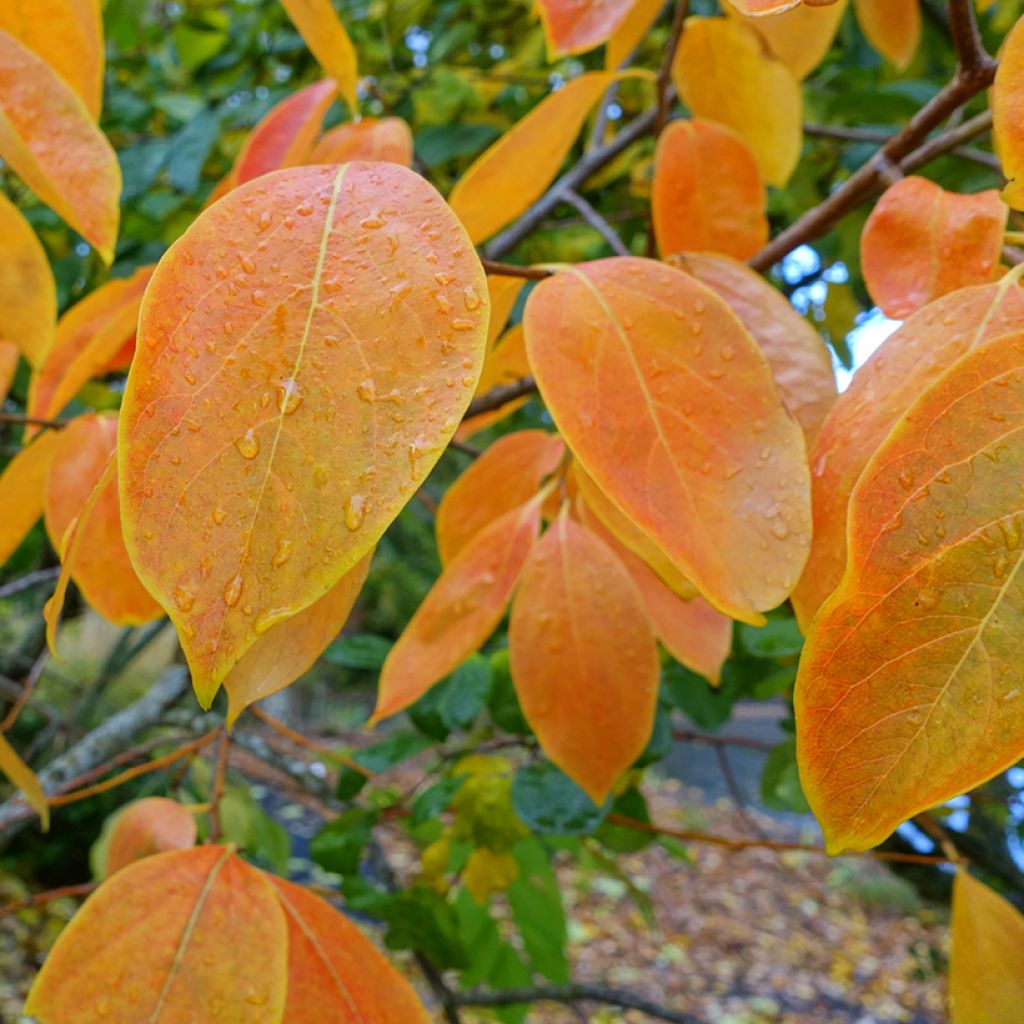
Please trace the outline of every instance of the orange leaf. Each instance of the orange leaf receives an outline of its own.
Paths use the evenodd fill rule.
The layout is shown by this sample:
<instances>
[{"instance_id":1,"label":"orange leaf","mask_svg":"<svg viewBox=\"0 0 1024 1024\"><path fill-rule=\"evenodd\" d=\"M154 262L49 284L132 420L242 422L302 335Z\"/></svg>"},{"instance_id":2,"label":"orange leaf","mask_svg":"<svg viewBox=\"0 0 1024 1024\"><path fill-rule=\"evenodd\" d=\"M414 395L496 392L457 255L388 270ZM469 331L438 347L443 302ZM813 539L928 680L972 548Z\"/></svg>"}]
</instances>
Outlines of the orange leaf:
<instances>
[{"instance_id":1,"label":"orange leaf","mask_svg":"<svg viewBox=\"0 0 1024 1024\"><path fill-rule=\"evenodd\" d=\"M803 0L728 0L729 4L741 13L748 16L757 17L776 14L794 9L801 4Z\"/></svg>"},{"instance_id":2,"label":"orange leaf","mask_svg":"<svg viewBox=\"0 0 1024 1024\"><path fill-rule=\"evenodd\" d=\"M873 48L901 69L907 68L920 43L921 29L920 0L854 0L857 18L862 31Z\"/></svg>"},{"instance_id":3,"label":"orange leaf","mask_svg":"<svg viewBox=\"0 0 1024 1024\"><path fill-rule=\"evenodd\" d=\"M511 614L509 644L512 677L525 716L546 755L600 805L622 774L645 749L653 728L659 677L657 649L640 593L617 557L599 538L562 514L541 538L526 563Z\"/></svg>"},{"instance_id":4,"label":"orange leaf","mask_svg":"<svg viewBox=\"0 0 1024 1024\"><path fill-rule=\"evenodd\" d=\"M542 395L567 444L600 488L721 612L748 622L762 624L760 612L783 602L797 580L809 547L809 477L803 436L781 403L770 369L753 338L716 294L687 274L651 260L614 258L588 263L543 280L531 293L525 312L527 352Z\"/></svg>"},{"instance_id":5,"label":"orange leaf","mask_svg":"<svg viewBox=\"0 0 1024 1024\"><path fill-rule=\"evenodd\" d=\"M46 253L30 225L10 200L0 193L0 260L4 266L0 278L0 339L16 345L31 365L38 366L53 343L57 305L55 284Z\"/></svg>"},{"instance_id":6,"label":"orange leaf","mask_svg":"<svg viewBox=\"0 0 1024 1024\"><path fill-rule=\"evenodd\" d=\"M487 283L491 307L488 331L488 351L492 350L505 328L526 281L521 278L488 274Z\"/></svg>"},{"instance_id":7,"label":"orange leaf","mask_svg":"<svg viewBox=\"0 0 1024 1024\"><path fill-rule=\"evenodd\" d=\"M767 241L769 232L765 213L766 195L753 154L741 138L728 128L713 122L699 120L674 120L662 134L657 144L652 189L652 217L659 250L663 255L691 251L715 251L745 259L759 251Z\"/></svg>"},{"instance_id":8,"label":"orange leaf","mask_svg":"<svg viewBox=\"0 0 1024 1024\"><path fill-rule=\"evenodd\" d=\"M273 107L254 128L238 156L231 185L233 187L272 171L301 164L318 134L325 114L336 96L336 83L330 79L325 79L297 91Z\"/></svg>"},{"instance_id":9,"label":"orange leaf","mask_svg":"<svg viewBox=\"0 0 1024 1024\"><path fill-rule=\"evenodd\" d=\"M16 373L20 356L17 346L12 342L0 339L0 406L8 394Z\"/></svg>"},{"instance_id":10,"label":"orange leaf","mask_svg":"<svg viewBox=\"0 0 1024 1024\"><path fill-rule=\"evenodd\" d=\"M991 106L993 118L993 141L1004 172L1009 181L1003 193L1004 200L1016 210L1024 209L1024 18L1014 24L1003 44L991 94Z\"/></svg>"},{"instance_id":11,"label":"orange leaf","mask_svg":"<svg viewBox=\"0 0 1024 1024\"><path fill-rule=\"evenodd\" d=\"M76 94L48 65L7 33L0 30L0 155L36 195L92 244L106 264L111 263L118 230L121 174L115 153Z\"/></svg>"},{"instance_id":12,"label":"orange leaf","mask_svg":"<svg viewBox=\"0 0 1024 1024\"><path fill-rule=\"evenodd\" d=\"M43 514L45 487L52 460L58 446L60 434L56 431L48 431L37 438L27 447L21 450L7 465L0 476L0 506L4 511L0 519L0 564L4 563L17 548L33 525Z\"/></svg>"},{"instance_id":13,"label":"orange leaf","mask_svg":"<svg viewBox=\"0 0 1024 1024\"><path fill-rule=\"evenodd\" d=\"M802 98L799 84L789 68L770 54L755 31L742 22L728 18L690 17L687 22L672 68L673 79L680 94L695 116L720 122L731 128L746 141L757 160L764 182L781 187L786 184L799 159L802 137Z\"/></svg>"},{"instance_id":14,"label":"orange leaf","mask_svg":"<svg viewBox=\"0 0 1024 1024\"><path fill-rule=\"evenodd\" d=\"M102 102L104 47L101 18L98 0L32 0L31 4L17 1L0 4L0 29L10 34L45 61L81 99L94 120L98 118Z\"/></svg>"},{"instance_id":15,"label":"orange leaf","mask_svg":"<svg viewBox=\"0 0 1024 1024\"><path fill-rule=\"evenodd\" d=\"M130 278L109 280L65 312L58 323L54 344L30 380L28 411L30 415L44 419L56 417L88 381L108 371L122 356L125 346L133 342L142 298L155 266L138 268Z\"/></svg>"},{"instance_id":16,"label":"orange leaf","mask_svg":"<svg viewBox=\"0 0 1024 1024\"><path fill-rule=\"evenodd\" d=\"M288 976L288 997L283 1018L289 1024L419 1024L429 1024L430 1018L411 985L346 917L324 900L298 885L267 875L276 891L287 920L289 937Z\"/></svg>"},{"instance_id":17,"label":"orange leaf","mask_svg":"<svg viewBox=\"0 0 1024 1024\"><path fill-rule=\"evenodd\" d=\"M501 516L528 501L539 491L545 477L554 472L563 456L565 448L561 438L543 431L530 429L506 435L496 441L448 488L439 505L436 516L437 543L442 564L447 566L479 532Z\"/></svg>"},{"instance_id":18,"label":"orange leaf","mask_svg":"<svg viewBox=\"0 0 1024 1024\"><path fill-rule=\"evenodd\" d=\"M1024 1005L1024 916L1008 901L961 868L954 878L949 975L952 1024L996 1024L1015 1021Z\"/></svg>"},{"instance_id":19,"label":"orange leaf","mask_svg":"<svg viewBox=\"0 0 1024 1024\"><path fill-rule=\"evenodd\" d=\"M229 672L224 682L229 704L227 719L230 728L247 706L289 686L310 669L327 647L340 633L364 584L373 556L372 550L336 583L326 594L303 611L280 622L261 635Z\"/></svg>"},{"instance_id":20,"label":"orange leaf","mask_svg":"<svg viewBox=\"0 0 1024 1024\"><path fill-rule=\"evenodd\" d=\"M1018 284L1021 271L1012 271L999 283L964 289L938 300L907 320L857 372L848 390L839 396L820 433L811 457L813 525L810 558L791 600L805 633L819 607L839 583L846 561L846 524L848 499L866 463L901 416L933 381L971 348L1019 327L1024 320L1024 294Z\"/></svg>"},{"instance_id":21,"label":"orange leaf","mask_svg":"<svg viewBox=\"0 0 1024 1024\"><path fill-rule=\"evenodd\" d=\"M161 609L141 584L132 567L122 538L116 472L102 485L100 492L78 524L80 534L75 553L62 552L62 543L69 528L89 502L95 488L99 485L116 447L117 419L115 414L78 416L61 433L48 475L45 503L45 523L52 544L68 562L67 569L89 604L112 623L132 626L161 616Z\"/></svg>"},{"instance_id":22,"label":"orange leaf","mask_svg":"<svg viewBox=\"0 0 1024 1024\"><path fill-rule=\"evenodd\" d=\"M1024 335L1015 331L967 354L921 396L893 429L862 472L849 505L849 560L841 584L816 617L802 657L795 695L799 765L804 791L823 829L829 850L864 849L878 844L902 821L973 787L1011 766L1024 755L1024 722L1018 666L1023 652L1017 626L1024 606L1019 585L1024 552L1021 542L1024 506L1018 481L1024 458Z\"/></svg>"},{"instance_id":23,"label":"orange leaf","mask_svg":"<svg viewBox=\"0 0 1024 1024\"><path fill-rule=\"evenodd\" d=\"M408 707L477 650L499 624L540 527L540 494L524 504L507 512L479 531L451 562L428 593L387 657L380 676L377 705L370 721L371 725Z\"/></svg>"},{"instance_id":24,"label":"orange leaf","mask_svg":"<svg viewBox=\"0 0 1024 1024\"><path fill-rule=\"evenodd\" d=\"M145 295L139 326L139 340L122 407L119 453L126 543L138 573L177 625L200 701L207 706L230 669L269 626L303 610L324 595L370 550L434 465L456 429L476 384L483 356L488 314L485 276L464 232L433 188L414 172L388 162L287 169L242 185L205 212L163 258Z\"/></svg>"},{"instance_id":25,"label":"orange leaf","mask_svg":"<svg viewBox=\"0 0 1024 1024\"><path fill-rule=\"evenodd\" d=\"M725 256L714 254L688 253L674 265L692 274L719 295L739 318L754 338L771 367L782 400L803 428L810 449L836 398L835 377L829 352L820 336L779 291L746 266Z\"/></svg>"},{"instance_id":26,"label":"orange leaf","mask_svg":"<svg viewBox=\"0 0 1024 1024\"><path fill-rule=\"evenodd\" d=\"M282 4L312 53L326 73L336 81L340 92L354 117L358 111L358 61L356 51L346 30L338 17L330 0L282 0Z\"/></svg>"},{"instance_id":27,"label":"orange leaf","mask_svg":"<svg viewBox=\"0 0 1024 1024\"><path fill-rule=\"evenodd\" d=\"M403 119L396 117L364 118L357 122L347 122L329 131L316 143L307 159L306 163L343 163L355 160L375 160L392 162L411 167L413 160L413 138L409 126Z\"/></svg>"},{"instance_id":28,"label":"orange leaf","mask_svg":"<svg viewBox=\"0 0 1024 1024\"><path fill-rule=\"evenodd\" d=\"M512 384L528 375L529 368L525 347L525 339L522 325L518 324L508 330L504 336L487 356L474 397L482 396L499 386ZM456 437L460 440L466 439L509 416L528 401L529 395L512 399L493 410L481 413L464 421L457 430Z\"/></svg>"},{"instance_id":29,"label":"orange leaf","mask_svg":"<svg viewBox=\"0 0 1024 1024\"><path fill-rule=\"evenodd\" d=\"M164 851L189 849L196 844L197 830L194 814L177 801L160 797L148 797L130 803L117 816L110 833L104 873L108 877L130 863Z\"/></svg>"},{"instance_id":30,"label":"orange leaf","mask_svg":"<svg viewBox=\"0 0 1024 1024\"><path fill-rule=\"evenodd\" d=\"M554 58L584 52L599 46L610 38L622 24L633 5L633 0L537 0L550 58Z\"/></svg>"},{"instance_id":31,"label":"orange leaf","mask_svg":"<svg viewBox=\"0 0 1024 1024\"><path fill-rule=\"evenodd\" d=\"M282 1019L286 997L289 929L274 888L263 875L222 846L209 845L148 856L116 872L88 899L55 942L30 992L24 1011L45 1024L96 1024L131 1024L159 1020L161 1024L278 1024Z\"/></svg>"},{"instance_id":32,"label":"orange leaf","mask_svg":"<svg viewBox=\"0 0 1024 1024\"><path fill-rule=\"evenodd\" d=\"M994 189L967 196L949 192L927 179L915 176L901 179L886 190L866 222L861 238L861 260L865 282L874 302L892 319L903 319L930 302L959 288L991 281L997 272L1009 210Z\"/></svg>"},{"instance_id":33,"label":"orange leaf","mask_svg":"<svg viewBox=\"0 0 1024 1024\"><path fill-rule=\"evenodd\" d=\"M608 41L605 56L605 68L610 71L620 68L640 44L666 5L666 0L634 0L627 14Z\"/></svg>"},{"instance_id":34,"label":"orange leaf","mask_svg":"<svg viewBox=\"0 0 1024 1024\"><path fill-rule=\"evenodd\" d=\"M48 832L50 820L49 802L37 777L9 743L4 735L0 732L0 772L17 788L23 793L28 803L36 812L40 818L42 830Z\"/></svg>"}]
</instances>

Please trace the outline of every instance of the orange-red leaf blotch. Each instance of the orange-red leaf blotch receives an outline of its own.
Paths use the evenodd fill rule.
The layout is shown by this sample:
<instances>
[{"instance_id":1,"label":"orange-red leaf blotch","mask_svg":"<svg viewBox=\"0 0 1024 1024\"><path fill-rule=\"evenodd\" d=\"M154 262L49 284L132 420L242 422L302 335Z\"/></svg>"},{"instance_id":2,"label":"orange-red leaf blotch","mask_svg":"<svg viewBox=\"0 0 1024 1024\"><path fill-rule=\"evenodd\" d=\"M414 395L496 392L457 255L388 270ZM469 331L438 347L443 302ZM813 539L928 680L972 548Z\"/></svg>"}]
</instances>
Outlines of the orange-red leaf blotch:
<instances>
[{"instance_id":1,"label":"orange-red leaf blotch","mask_svg":"<svg viewBox=\"0 0 1024 1024\"><path fill-rule=\"evenodd\" d=\"M761 624L760 612L777 605L787 597L803 568L810 540L809 474L802 433L781 402L768 365L753 338L715 293L689 275L652 260L617 258L588 263L543 280L531 293L525 312L527 352L542 395L567 444L602 491L641 528L712 604L727 615Z\"/></svg>"},{"instance_id":2,"label":"orange-red leaf blotch","mask_svg":"<svg viewBox=\"0 0 1024 1024\"><path fill-rule=\"evenodd\" d=\"M413 137L408 123L399 117L364 118L357 122L347 122L330 130L315 144L306 162L311 163L342 163L355 160L392 162L411 167L413 160Z\"/></svg>"},{"instance_id":3,"label":"orange-red leaf blotch","mask_svg":"<svg viewBox=\"0 0 1024 1024\"><path fill-rule=\"evenodd\" d=\"M635 0L537 0L549 52L552 58L584 52L602 44L614 34L629 13Z\"/></svg>"},{"instance_id":4,"label":"orange-red leaf blotch","mask_svg":"<svg viewBox=\"0 0 1024 1024\"><path fill-rule=\"evenodd\" d=\"M77 95L47 64L5 31L0 30L0 155L40 199L90 242L107 264L111 263L118 230L121 175L116 155Z\"/></svg>"},{"instance_id":5,"label":"orange-red leaf blotch","mask_svg":"<svg viewBox=\"0 0 1024 1024\"><path fill-rule=\"evenodd\" d=\"M133 862L161 852L188 849L196 844L197 828L194 813L179 802L161 797L147 797L128 804L117 816L110 833L104 873L109 876Z\"/></svg>"},{"instance_id":6,"label":"orange-red leaf blotch","mask_svg":"<svg viewBox=\"0 0 1024 1024\"><path fill-rule=\"evenodd\" d=\"M121 490L126 542L137 571L177 626L201 702L208 703L233 665L266 630L317 601L370 550L440 457L470 400L483 357L488 315L485 275L465 233L434 189L418 175L394 163L355 163L281 170L242 185L204 212L161 261L143 300L137 347L121 412Z\"/></svg>"},{"instance_id":7,"label":"orange-red leaf blotch","mask_svg":"<svg viewBox=\"0 0 1024 1024\"><path fill-rule=\"evenodd\" d=\"M1024 339L1018 330L969 353L929 388L895 426L859 477L849 508L849 558L843 581L815 618L801 661L795 696L799 764L802 784L832 852L873 847L909 817L977 786L1024 756L1024 703L1021 699L1021 638L1024 507L1019 480L1024 467Z\"/></svg>"},{"instance_id":8,"label":"orange-red leaf blotch","mask_svg":"<svg viewBox=\"0 0 1024 1024\"><path fill-rule=\"evenodd\" d=\"M356 51L346 30L338 17L331 0L282 0L282 4L312 53L325 72L335 80L342 97L346 102L352 115L358 112L358 60Z\"/></svg>"},{"instance_id":9,"label":"orange-red leaf blotch","mask_svg":"<svg viewBox=\"0 0 1024 1024\"><path fill-rule=\"evenodd\" d=\"M993 120L993 141L1008 183L1003 193L1004 200L1016 210L1024 209L1024 19L1019 19L1008 34L1001 49L999 63L991 93L991 105Z\"/></svg>"},{"instance_id":10,"label":"orange-red leaf blotch","mask_svg":"<svg viewBox=\"0 0 1024 1024\"><path fill-rule=\"evenodd\" d=\"M875 303L891 318L902 319L941 296L962 287L990 282L998 269L1009 210L994 189L967 196L949 192L927 179L911 175L888 187L866 222L861 239L861 261L866 285Z\"/></svg>"},{"instance_id":11,"label":"orange-red leaf blotch","mask_svg":"<svg viewBox=\"0 0 1024 1024\"><path fill-rule=\"evenodd\" d=\"M674 120L661 135L656 150L652 190L652 215L659 251L664 255L689 251L721 252L744 260L756 253L767 242L766 194L755 159L746 143L729 128L709 120Z\"/></svg>"},{"instance_id":12,"label":"orange-red leaf blotch","mask_svg":"<svg viewBox=\"0 0 1024 1024\"><path fill-rule=\"evenodd\" d=\"M478 649L500 623L540 527L540 503L539 496L499 517L473 537L452 561L424 599L386 659L380 678L377 704L371 723L407 708Z\"/></svg>"},{"instance_id":13,"label":"orange-red leaf blotch","mask_svg":"<svg viewBox=\"0 0 1024 1024\"><path fill-rule=\"evenodd\" d=\"M276 892L264 875L221 846L211 845L147 856L115 873L87 900L54 944L29 994L24 1012L44 1024L136 1024L142 1021L159 1021L163 1024L280 1024L285 1006L288 962L288 926Z\"/></svg>"},{"instance_id":14,"label":"orange-red leaf blotch","mask_svg":"<svg viewBox=\"0 0 1024 1024\"><path fill-rule=\"evenodd\" d=\"M906 68L916 53L921 37L921 17L920 0L854 0L857 19L862 30L872 46L900 69Z\"/></svg>"},{"instance_id":15,"label":"orange-red leaf blotch","mask_svg":"<svg viewBox=\"0 0 1024 1024\"><path fill-rule=\"evenodd\" d=\"M52 461L61 439L58 431L49 431L41 435L15 455L0 475L0 504L4 511L0 519L0 566L4 563L16 549L34 524L43 514L46 483Z\"/></svg>"},{"instance_id":16,"label":"orange-red leaf blotch","mask_svg":"<svg viewBox=\"0 0 1024 1024\"><path fill-rule=\"evenodd\" d=\"M289 1024L429 1024L430 1018L412 986L347 918L324 900L300 886L272 876L266 876L276 891L287 921L289 938L288 975L288 996L283 1019Z\"/></svg>"},{"instance_id":17,"label":"orange-red leaf blotch","mask_svg":"<svg viewBox=\"0 0 1024 1024\"><path fill-rule=\"evenodd\" d=\"M526 718L546 755L600 805L615 783L645 749L653 727L660 670L656 645L639 590L614 553L596 536L563 514L559 516L535 547L525 567L512 610L509 632L510 663L514 685Z\"/></svg>"}]
</instances>

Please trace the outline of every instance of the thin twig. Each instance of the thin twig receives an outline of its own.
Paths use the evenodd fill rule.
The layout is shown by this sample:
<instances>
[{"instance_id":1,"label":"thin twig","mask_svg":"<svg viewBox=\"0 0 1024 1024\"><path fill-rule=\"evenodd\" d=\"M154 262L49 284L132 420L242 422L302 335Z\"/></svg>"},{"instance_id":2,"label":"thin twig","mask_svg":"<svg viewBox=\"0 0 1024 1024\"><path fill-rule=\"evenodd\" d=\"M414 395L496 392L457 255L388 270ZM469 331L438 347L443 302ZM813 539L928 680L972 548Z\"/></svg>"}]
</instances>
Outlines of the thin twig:
<instances>
[{"instance_id":1,"label":"thin twig","mask_svg":"<svg viewBox=\"0 0 1024 1024\"><path fill-rule=\"evenodd\" d=\"M623 256L633 255L597 209L574 190L570 188L563 191L563 199L577 210L588 224L598 232L616 255Z\"/></svg>"},{"instance_id":2,"label":"thin twig","mask_svg":"<svg viewBox=\"0 0 1024 1024\"><path fill-rule=\"evenodd\" d=\"M770 752L776 745L770 742L742 736L732 735L711 735L688 730L676 729L673 733L673 738L679 741L700 743L712 746L732 746L745 747L762 751Z\"/></svg>"},{"instance_id":3,"label":"thin twig","mask_svg":"<svg viewBox=\"0 0 1024 1024\"><path fill-rule=\"evenodd\" d=\"M210 823L209 842L214 843L219 841L222 835L222 825L220 811L220 806L225 792L227 768L231 742L231 736L225 728L222 735L214 773L210 803Z\"/></svg>"},{"instance_id":4,"label":"thin twig","mask_svg":"<svg viewBox=\"0 0 1024 1024\"><path fill-rule=\"evenodd\" d=\"M54 581L60 574L60 566L33 571L14 579L0 586L0 599L9 597L38 585Z\"/></svg>"},{"instance_id":5,"label":"thin twig","mask_svg":"<svg viewBox=\"0 0 1024 1024\"><path fill-rule=\"evenodd\" d=\"M88 895L96 889L100 883L96 881L92 881L61 887L33 894L25 898L10 903L0 908L0 920L8 917L23 910L35 908L58 899Z\"/></svg>"},{"instance_id":6,"label":"thin twig","mask_svg":"<svg viewBox=\"0 0 1024 1024\"><path fill-rule=\"evenodd\" d=\"M490 275L517 277L526 279L539 280L552 275L554 271L543 267L513 264L489 259L482 259L481 262L485 271Z\"/></svg>"},{"instance_id":7,"label":"thin twig","mask_svg":"<svg viewBox=\"0 0 1024 1024\"><path fill-rule=\"evenodd\" d=\"M468 419L486 412L493 411L516 399L534 392L538 389L533 378L528 376L506 385L499 385L473 400L467 409L463 419Z\"/></svg>"},{"instance_id":8,"label":"thin twig","mask_svg":"<svg viewBox=\"0 0 1024 1024\"><path fill-rule=\"evenodd\" d=\"M0 734L12 728L31 696L49 658L49 649L44 649L42 653L38 656L24 682L21 691L4 718L0 723Z\"/></svg>"},{"instance_id":9,"label":"thin twig","mask_svg":"<svg viewBox=\"0 0 1024 1024\"><path fill-rule=\"evenodd\" d=\"M759 838L766 839L766 834L760 826L748 812L746 799L728 758L728 748L723 745L717 745L713 747L723 779L730 793L738 815L747 829Z\"/></svg>"},{"instance_id":10,"label":"thin twig","mask_svg":"<svg viewBox=\"0 0 1024 1024\"><path fill-rule=\"evenodd\" d=\"M324 758L345 766L361 774L369 779L373 774L370 770L351 757L339 753L305 736L257 706L253 705L248 709L256 718L283 736L295 743L314 751Z\"/></svg>"},{"instance_id":11,"label":"thin twig","mask_svg":"<svg viewBox=\"0 0 1024 1024\"><path fill-rule=\"evenodd\" d=\"M26 415L0 412L0 424L35 426L44 429L63 429L71 421L66 419L50 419L34 417Z\"/></svg>"}]
</instances>

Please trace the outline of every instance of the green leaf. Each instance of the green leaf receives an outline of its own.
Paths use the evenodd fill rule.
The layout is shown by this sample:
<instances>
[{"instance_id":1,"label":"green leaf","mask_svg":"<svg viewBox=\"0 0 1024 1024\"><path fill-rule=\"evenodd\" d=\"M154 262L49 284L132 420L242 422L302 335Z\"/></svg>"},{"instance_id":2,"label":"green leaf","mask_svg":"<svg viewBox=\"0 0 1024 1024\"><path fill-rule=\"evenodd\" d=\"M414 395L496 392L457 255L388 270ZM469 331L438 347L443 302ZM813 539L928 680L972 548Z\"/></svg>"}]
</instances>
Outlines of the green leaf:
<instances>
[{"instance_id":1,"label":"green leaf","mask_svg":"<svg viewBox=\"0 0 1024 1024\"><path fill-rule=\"evenodd\" d=\"M520 874L507 890L506 894L511 912L534 970L554 983L568 982L570 974L567 952L568 931L559 884L550 863L548 854L540 842L528 841L519 845L512 851L520 867Z\"/></svg>"},{"instance_id":2,"label":"green leaf","mask_svg":"<svg viewBox=\"0 0 1024 1024\"><path fill-rule=\"evenodd\" d=\"M496 725L505 732L522 736L529 735L531 731L520 706L511 677L508 650L504 649L491 656L492 683L488 703L490 714Z\"/></svg>"},{"instance_id":3,"label":"green leaf","mask_svg":"<svg viewBox=\"0 0 1024 1024\"><path fill-rule=\"evenodd\" d=\"M460 923L454 908L442 897L432 890L417 885L396 895L387 911L388 930L385 936L385 944L391 949L412 949L422 952L439 968L467 968L471 962L467 948L460 936Z\"/></svg>"},{"instance_id":4,"label":"green leaf","mask_svg":"<svg viewBox=\"0 0 1024 1024\"><path fill-rule=\"evenodd\" d=\"M343 813L323 827L311 841L310 852L312 859L325 870L341 875L352 875L358 872L363 852L372 835L372 830L378 816L375 812L362 809L352 809Z\"/></svg>"},{"instance_id":5,"label":"green leaf","mask_svg":"<svg viewBox=\"0 0 1024 1024\"><path fill-rule=\"evenodd\" d=\"M441 780L422 792L415 801L412 807L410 820L412 825L416 826L437 818L442 813L447 810L453 799L466 780L466 776L451 776Z\"/></svg>"},{"instance_id":6,"label":"green leaf","mask_svg":"<svg viewBox=\"0 0 1024 1024\"><path fill-rule=\"evenodd\" d=\"M485 707L491 690L491 667L486 659L476 653L452 673L450 684L444 690L439 701L439 712L444 725L452 731L469 727Z\"/></svg>"},{"instance_id":7,"label":"green leaf","mask_svg":"<svg viewBox=\"0 0 1024 1024\"><path fill-rule=\"evenodd\" d=\"M167 164L168 178L171 184L180 191L191 194L196 191L200 183L204 164L220 132L220 123L216 113L204 109L173 137Z\"/></svg>"},{"instance_id":8,"label":"green leaf","mask_svg":"<svg viewBox=\"0 0 1024 1024\"><path fill-rule=\"evenodd\" d=\"M496 139L501 133L492 124L455 124L428 126L420 131L415 140L415 153L419 160L428 168L433 168L450 160L477 153Z\"/></svg>"},{"instance_id":9,"label":"green leaf","mask_svg":"<svg viewBox=\"0 0 1024 1024\"><path fill-rule=\"evenodd\" d=\"M382 667L392 645L391 641L383 637L369 634L350 636L344 636L334 641L325 651L323 657L330 663L347 668L377 671Z\"/></svg>"},{"instance_id":10,"label":"green leaf","mask_svg":"<svg viewBox=\"0 0 1024 1024\"><path fill-rule=\"evenodd\" d=\"M764 803L773 810L788 811L807 814L810 810L800 784L796 760L796 740L792 738L784 741L770 752L763 768L761 783L761 792Z\"/></svg>"},{"instance_id":11,"label":"green leaf","mask_svg":"<svg viewBox=\"0 0 1024 1024\"><path fill-rule=\"evenodd\" d=\"M355 754L355 760L371 772L376 773L390 768L421 753L432 745L427 738L408 732L399 732L378 743L362 749Z\"/></svg>"},{"instance_id":12,"label":"green leaf","mask_svg":"<svg viewBox=\"0 0 1024 1024\"><path fill-rule=\"evenodd\" d=\"M739 629L740 640L745 650L755 657L772 659L798 655L803 647L803 637L793 617L770 619L764 627L754 627L747 624L740 624Z\"/></svg>"},{"instance_id":13,"label":"green leaf","mask_svg":"<svg viewBox=\"0 0 1024 1024\"><path fill-rule=\"evenodd\" d=\"M518 769L512 785L511 797L514 810L521 820L537 834L590 834L601 822L607 813L609 800L603 808L597 806L581 788L550 762L544 761Z\"/></svg>"},{"instance_id":14,"label":"green leaf","mask_svg":"<svg viewBox=\"0 0 1024 1024\"><path fill-rule=\"evenodd\" d=\"M629 853L642 849L655 840L653 835L605 821L595 832L595 837L608 849L618 853ZM631 787L618 796L613 802L610 813L644 823L651 823L646 799L636 787Z\"/></svg>"}]
</instances>

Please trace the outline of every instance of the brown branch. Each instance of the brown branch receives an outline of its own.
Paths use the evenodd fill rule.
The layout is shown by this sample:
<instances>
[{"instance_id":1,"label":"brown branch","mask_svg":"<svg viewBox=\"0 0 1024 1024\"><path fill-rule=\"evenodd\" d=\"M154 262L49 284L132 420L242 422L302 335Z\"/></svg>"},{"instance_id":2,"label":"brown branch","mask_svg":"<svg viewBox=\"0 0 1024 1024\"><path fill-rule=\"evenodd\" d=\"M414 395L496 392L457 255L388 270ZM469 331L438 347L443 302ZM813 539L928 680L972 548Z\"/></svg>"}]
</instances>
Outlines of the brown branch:
<instances>
[{"instance_id":1,"label":"brown branch","mask_svg":"<svg viewBox=\"0 0 1024 1024\"><path fill-rule=\"evenodd\" d=\"M215 766L210 803L210 822L209 842L216 843L222 838L222 825L220 811L220 806L225 792L227 768L231 744L231 736L225 728L221 733L221 741Z\"/></svg>"},{"instance_id":2,"label":"brown branch","mask_svg":"<svg viewBox=\"0 0 1024 1024\"><path fill-rule=\"evenodd\" d=\"M711 735L688 730L676 729L673 733L673 738L681 741L701 743L713 746L732 746L745 747L770 753L776 744L769 742L741 736L731 735Z\"/></svg>"},{"instance_id":3,"label":"brown branch","mask_svg":"<svg viewBox=\"0 0 1024 1024\"><path fill-rule=\"evenodd\" d=\"M481 262L485 271L490 275L517 277L526 279L539 280L553 275L554 271L543 267L513 264L482 258Z\"/></svg>"},{"instance_id":4,"label":"brown branch","mask_svg":"<svg viewBox=\"0 0 1024 1024\"><path fill-rule=\"evenodd\" d=\"M60 576L60 567L49 568L37 570L16 578L0 586L0 599L9 597L43 583L52 582Z\"/></svg>"},{"instance_id":5,"label":"brown branch","mask_svg":"<svg viewBox=\"0 0 1024 1024\"><path fill-rule=\"evenodd\" d=\"M506 385L499 385L473 400L465 412L464 419L468 419L486 412L493 411L516 399L537 391L537 386L533 378L528 376Z\"/></svg>"},{"instance_id":6,"label":"brown branch","mask_svg":"<svg viewBox=\"0 0 1024 1024\"><path fill-rule=\"evenodd\" d=\"M373 773L353 758L336 752L325 746L310 739L266 712L254 704L249 710L252 714L262 722L283 736L295 743L312 750L324 758L345 766L361 774L368 779L372 777Z\"/></svg>"},{"instance_id":7,"label":"brown branch","mask_svg":"<svg viewBox=\"0 0 1024 1024\"><path fill-rule=\"evenodd\" d=\"M562 196L564 200L578 211L588 225L598 232L614 253L619 256L628 256L632 254L617 234L611 227L600 212L582 196L573 189L568 188L563 191Z\"/></svg>"},{"instance_id":8,"label":"brown branch","mask_svg":"<svg viewBox=\"0 0 1024 1024\"><path fill-rule=\"evenodd\" d=\"M51 419L39 418L26 415L0 412L0 424L35 426L45 429L63 429L71 421L66 419Z\"/></svg>"},{"instance_id":9,"label":"brown branch","mask_svg":"<svg viewBox=\"0 0 1024 1024\"><path fill-rule=\"evenodd\" d=\"M0 908L0 920L26 909L31 909L58 899L87 895L94 891L100 884L97 880L84 883L79 883L37 893L10 903Z\"/></svg>"},{"instance_id":10,"label":"brown branch","mask_svg":"<svg viewBox=\"0 0 1024 1024\"><path fill-rule=\"evenodd\" d=\"M657 76L657 111L652 133L656 142L666 125L670 106L672 66L682 37L689 10L689 0L677 0L673 21L663 60Z\"/></svg>"},{"instance_id":11,"label":"brown branch","mask_svg":"<svg viewBox=\"0 0 1024 1024\"><path fill-rule=\"evenodd\" d=\"M7 732L16 722L31 696L49 658L49 651L45 648L35 661L22 686L21 691L4 718L0 723L0 733Z\"/></svg>"}]
</instances>

